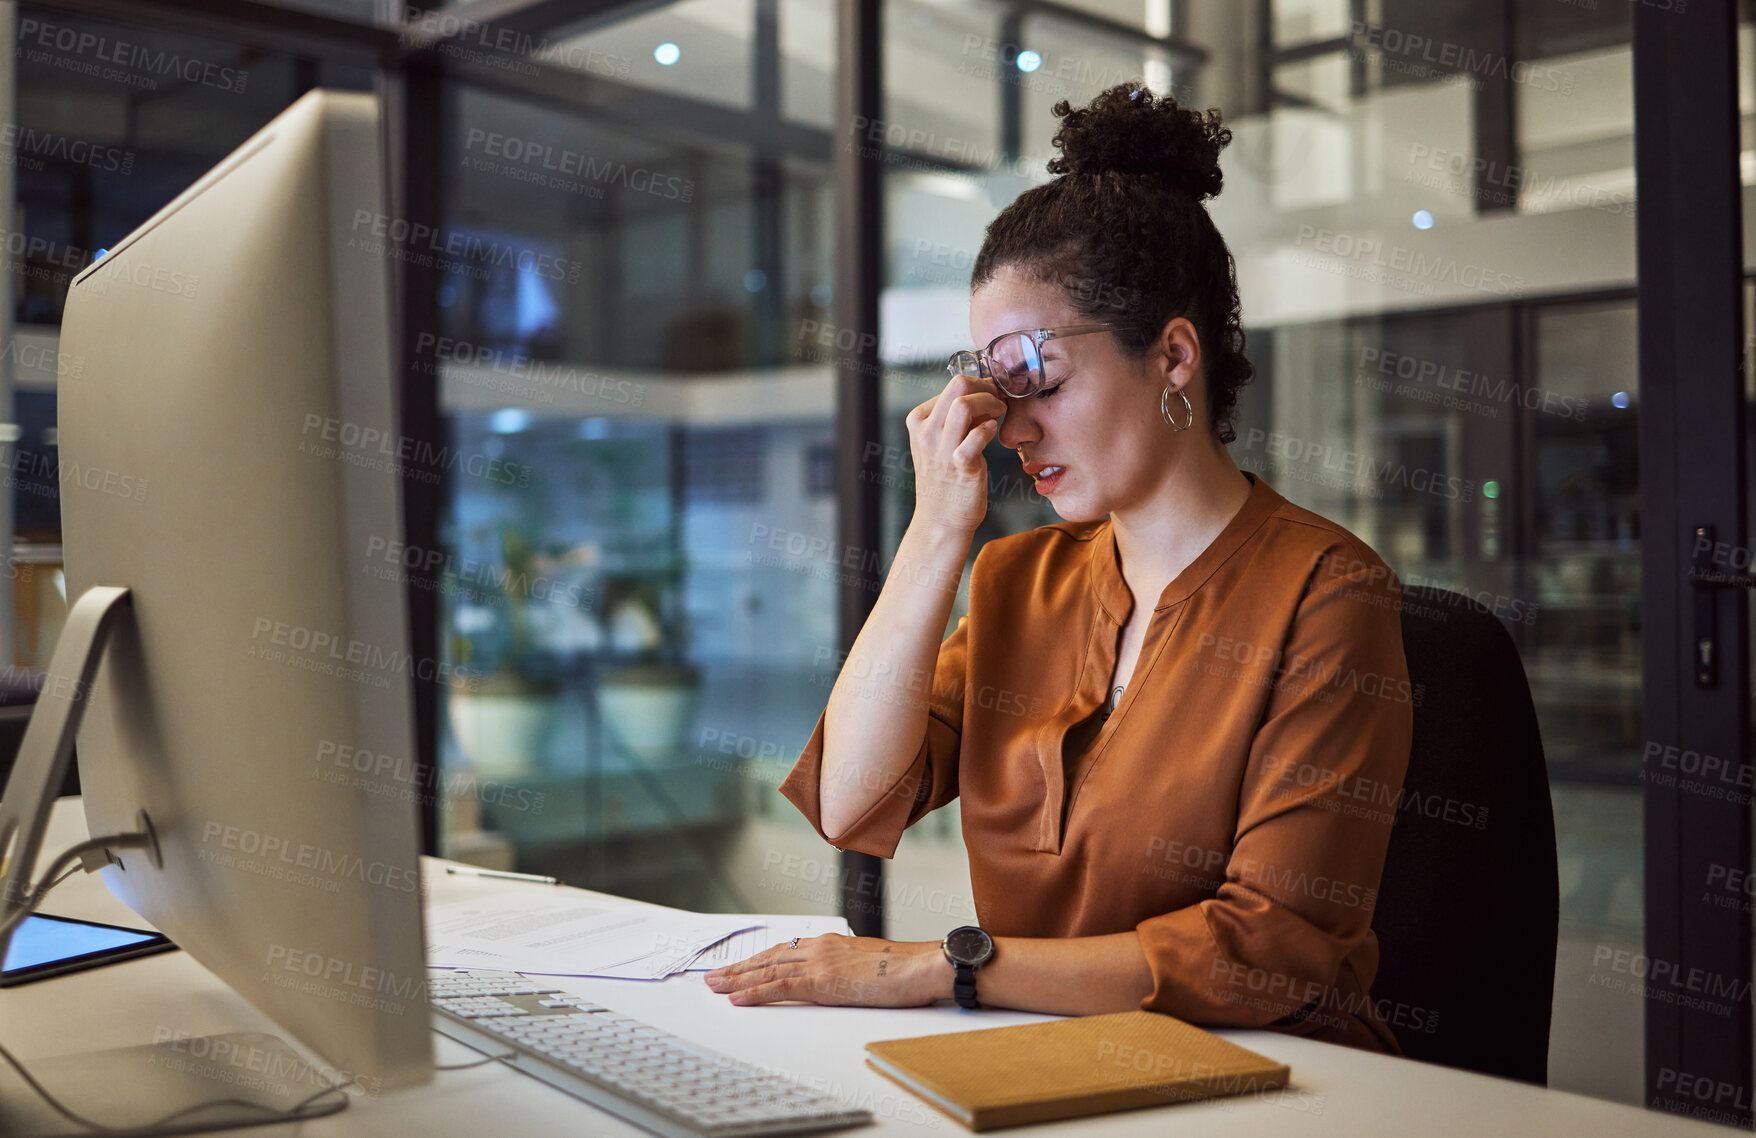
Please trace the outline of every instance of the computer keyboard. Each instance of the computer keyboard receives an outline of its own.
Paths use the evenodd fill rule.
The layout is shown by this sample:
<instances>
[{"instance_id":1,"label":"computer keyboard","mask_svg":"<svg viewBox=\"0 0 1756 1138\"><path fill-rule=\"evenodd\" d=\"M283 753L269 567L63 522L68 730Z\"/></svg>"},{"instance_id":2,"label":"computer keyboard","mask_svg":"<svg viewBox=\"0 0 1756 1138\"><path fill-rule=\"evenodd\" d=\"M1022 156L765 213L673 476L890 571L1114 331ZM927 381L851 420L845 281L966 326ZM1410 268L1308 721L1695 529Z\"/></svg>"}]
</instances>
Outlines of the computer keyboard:
<instances>
[{"instance_id":1,"label":"computer keyboard","mask_svg":"<svg viewBox=\"0 0 1756 1138\"><path fill-rule=\"evenodd\" d=\"M782 1077L730 1058L517 973L477 970L432 972L428 985L436 1031L491 1056L508 1056L503 1062L582 1100L668 1138L734 1138L838 1129L872 1122L870 1111L849 1108L827 1096L800 1087Z\"/></svg>"}]
</instances>

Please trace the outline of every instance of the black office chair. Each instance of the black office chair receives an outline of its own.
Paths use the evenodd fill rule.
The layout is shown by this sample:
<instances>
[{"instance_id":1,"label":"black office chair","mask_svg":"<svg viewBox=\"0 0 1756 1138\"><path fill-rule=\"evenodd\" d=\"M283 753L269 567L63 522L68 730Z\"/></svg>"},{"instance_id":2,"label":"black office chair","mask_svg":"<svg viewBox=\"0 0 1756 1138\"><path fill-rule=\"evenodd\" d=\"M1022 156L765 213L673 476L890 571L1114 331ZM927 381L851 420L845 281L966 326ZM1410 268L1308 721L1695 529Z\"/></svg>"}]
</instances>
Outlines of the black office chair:
<instances>
[{"instance_id":1,"label":"black office chair","mask_svg":"<svg viewBox=\"0 0 1756 1138\"><path fill-rule=\"evenodd\" d=\"M15 669L0 670L0 792L5 788L45 677L43 672L21 672ZM70 763L67 777L60 791L62 796L80 794L77 763Z\"/></svg>"},{"instance_id":2,"label":"black office chair","mask_svg":"<svg viewBox=\"0 0 1756 1138\"><path fill-rule=\"evenodd\" d=\"M1545 1085L1557 944L1559 899L1555 829L1545 761L1530 690L1515 643L1493 613L1468 597L1442 589L1416 587L1403 589L1402 631L1410 679L1419 696L1414 712L1412 749L1373 920L1382 958L1371 992L1409 1057Z\"/></svg>"}]
</instances>

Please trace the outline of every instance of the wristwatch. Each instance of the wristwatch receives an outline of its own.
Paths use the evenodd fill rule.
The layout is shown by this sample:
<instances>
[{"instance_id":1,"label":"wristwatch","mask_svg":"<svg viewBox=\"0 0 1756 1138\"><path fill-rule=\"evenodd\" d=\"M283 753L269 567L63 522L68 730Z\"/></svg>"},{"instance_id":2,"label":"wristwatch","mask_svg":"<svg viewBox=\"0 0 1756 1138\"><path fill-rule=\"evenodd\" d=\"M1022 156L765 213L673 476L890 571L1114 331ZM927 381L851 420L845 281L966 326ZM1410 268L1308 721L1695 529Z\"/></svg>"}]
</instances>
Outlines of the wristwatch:
<instances>
[{"instance_id":1,"label":"wristwatch","mask_svg":"<svg viewBox=\"0 0 1756 1138\"><path fill-rule=\"evenodd\" d=\"M942 950L955 969L954 996L958 1004L968 1010L981 1007L976 998L975 972L992 958L994 951L994 940L988 933L976 926L962 926L951 931L942 942Z\"/></svg>"}]
</instances>

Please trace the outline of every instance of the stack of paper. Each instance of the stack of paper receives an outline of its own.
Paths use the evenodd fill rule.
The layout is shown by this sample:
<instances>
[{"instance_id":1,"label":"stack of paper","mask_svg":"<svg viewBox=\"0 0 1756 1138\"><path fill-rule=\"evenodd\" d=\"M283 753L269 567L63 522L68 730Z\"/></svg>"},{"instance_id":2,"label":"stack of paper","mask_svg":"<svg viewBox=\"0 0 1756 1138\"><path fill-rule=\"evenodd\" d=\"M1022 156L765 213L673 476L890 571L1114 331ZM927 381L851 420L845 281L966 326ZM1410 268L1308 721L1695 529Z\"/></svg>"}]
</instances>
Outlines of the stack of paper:
<instances>
[{"instance_id":1,"label":"stack of paper","mask_svg":"<svg viewBox=\"0 0 1756 1138\"><path fill-rule=\"evenodd\" d=\"M762 922L757 926L740 931L705 949L687 965L687 971L706 971L743 960L775 945L785 943L796 937L802 939L827 934L852 935L850 926L843 917L784 915L748 915L742 919Z\"/></svg>"},{"instance_id":2,"label":"stack of paper","mask_svg":"<svg viewBox=\"0 0 1756 1138\"><path fill-rule=\"evenodd\" d=\"M487 898L433 906L426 913L429 964L436 967L501 969L540 975L593 976L655 980L689 970L706 970L743 959L777 943L828 933L851 933L842 918L805 916L702 914L652 905L606 903L602 898L564 887L534 887L499 893Z\"/></svg>"}]
</instances>

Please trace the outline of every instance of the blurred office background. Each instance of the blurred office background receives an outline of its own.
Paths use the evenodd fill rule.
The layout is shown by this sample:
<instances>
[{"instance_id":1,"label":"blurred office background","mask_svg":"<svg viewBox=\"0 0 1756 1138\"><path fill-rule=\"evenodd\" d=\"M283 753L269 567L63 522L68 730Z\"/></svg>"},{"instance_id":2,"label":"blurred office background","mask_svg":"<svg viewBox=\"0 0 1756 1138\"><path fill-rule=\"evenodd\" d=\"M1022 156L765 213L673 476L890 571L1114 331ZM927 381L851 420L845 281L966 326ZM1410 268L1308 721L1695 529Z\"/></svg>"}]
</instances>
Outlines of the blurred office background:
<instances>
[{"instance_id":1,"label":"blurred office background","mask_svg":"<svg viewBox=\"0 0 1756 1138\"><path fill-rule=\"evenodd\" d=\"M833 126L835 11L829 0L673 0L612 18L579 15L594 5L535 4L553 20L509 44L456 40L445 66L439 196L447 228L535 256L447 274L439 290L441 334L423 345L458 461L442 503L442 656L480 680L469 694L442 689L443 852L678 906L760 912L837 911L839 860L773 790L803 743L836 675L838 580L891 550L912 509L903 414L942 386L946 353L966 345L968 272L988 220L1045 173L1055 105L1130 79L1224 111L1235 134L1214 216L1237 258L1255 382L1245 393L1235 457L1290 498L1354 529L1410 583L1464 589L1498 612L1523 652L1547 747L1561 849L1562 923L1550 1083L1631 1103L1641 1101L1642 997L1605 986L1593 956L1641 945L1641 666L1631 5L1624 0L889 0L883 26L884 117L867 136L885 148L882 303L884 550L837 547L834 412L836 363ZM20 2L10 86L10 221L13 552L10 663L44 664L63 616L55 478L26 456L53 456L56 384L77 381L77 362L57 357L57 323L70 276L313 85L371 88L368 67L261 47L219 24L204 36ZM927 940L974 916L955 805L910 831L884 883L888 935ZM1057 519L995 445L996 487L982 540ZM403 14L373 0L283 0L308 15L382 26ZM1739 26L1744 181L1756 178L1751 23ZM79 35L135 49L96 60Z\"/></svg>"}]
</instances>

